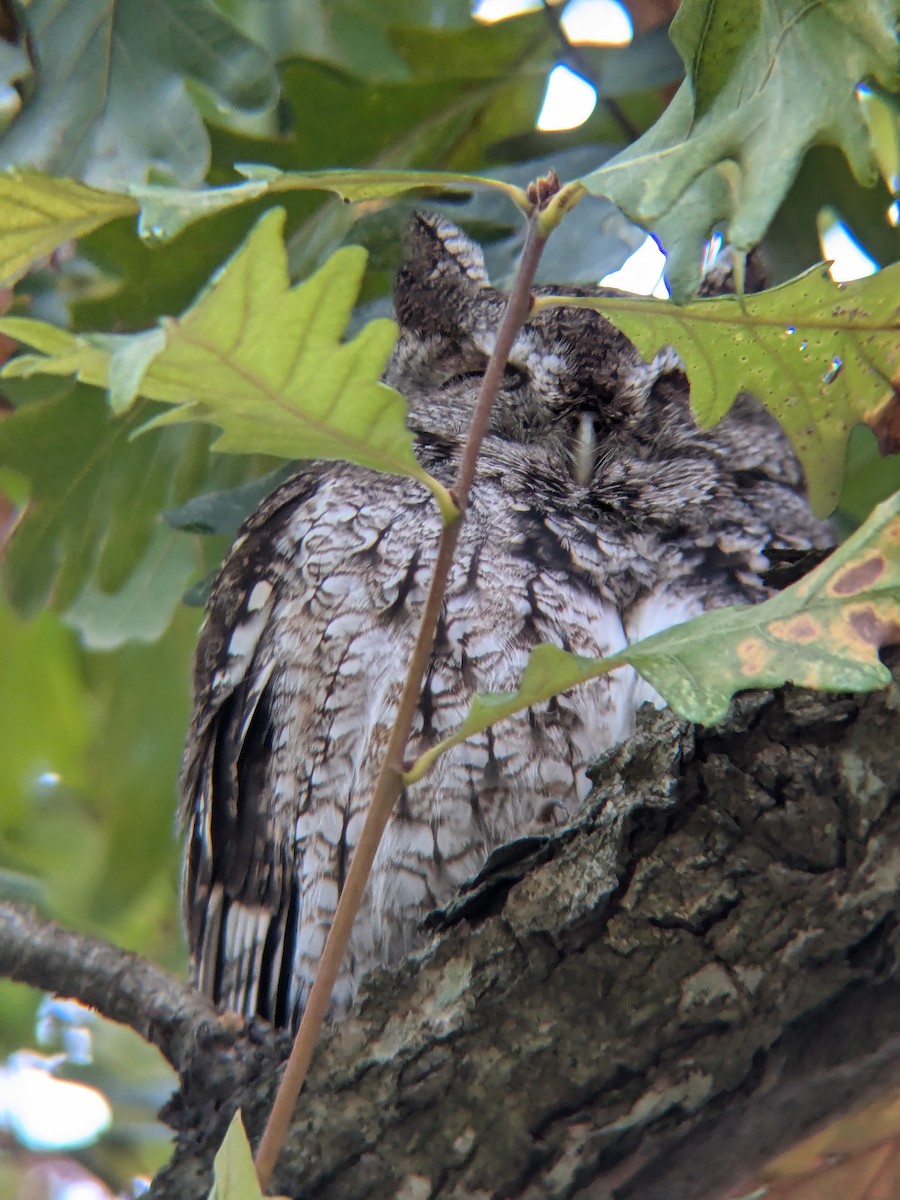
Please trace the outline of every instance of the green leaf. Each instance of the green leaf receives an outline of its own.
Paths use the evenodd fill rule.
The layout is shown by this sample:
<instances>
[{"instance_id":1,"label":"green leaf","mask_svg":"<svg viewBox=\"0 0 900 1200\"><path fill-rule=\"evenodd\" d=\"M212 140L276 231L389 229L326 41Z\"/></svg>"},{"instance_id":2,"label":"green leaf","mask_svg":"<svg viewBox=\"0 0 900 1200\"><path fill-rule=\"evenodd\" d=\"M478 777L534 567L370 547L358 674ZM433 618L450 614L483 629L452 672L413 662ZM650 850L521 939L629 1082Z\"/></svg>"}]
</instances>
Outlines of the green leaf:
<instances>
[{"instance_id":1,"label":"green leaf","mask_svg":"<svg viewBox=\"0 0 900 1200\"><path fill-rule=\"evenodd\" d=\"M68 179L54 178L35 172L13 170L0 173L0 229L4 230L0 243L0 283L18 277L36 260L49 253L64 242L84 235L117 217L137 212L138 206L135 200L125 194L101 191Z\"/></svg>"},{"instance_id":2,"label":"green leaf","mask_svg":"<svg viewBox=\"0 0 900 1200\"><path fill-rule=\"evenodd\" d=\"M84 645L90 649L109 651L132 641L156 642L168 627L190 579L196 575L201 559L195 540L162 525L157 525L153 530L144 554L120 589L112 593L102 592L94 579L90 579L65 613L66 622L78 631Z\"/></svg>"},{"instance_id":3,"label":"green leaf","mask_svg":"<svg viewBox=\"0 0 900 1200\"><path fill-rule=\"evenodd\" d=\"M879 451L877 440L870 428L859 426L852 434L849 443L845 479L838 509L831 520L841 534L852 532L868 515L877 504L900 489L900 455L894 454L884 457Z\"/></svg>"},{"instance_id":4,"label":"green leaf","mask_svg":"<svg viewBox=\"0 0 900 1200\"><path fill-rule=\"evenodd\" d=\"M900 101L897 97L889 98L864 87L860 92L860 102L872 143L874 154L883 179L887 187L895 192L900 188Z\"/></svg>"},{"instance_id":5,"label":"green leaf","mask_svg":"<svg viewBox=\"0 0 900 1200\"><path fill-rule=\"evenodd\" d=\"M608 196L639 224L656 228L665 242L680 298L696 286L699 242L719 219L728 219L727 239L741 250L758 244L792 183L807 148L819 142L840 146L859 181L868 185L877 178L872 145L855 90L860 81L872 77L889 90L897 87L898 53L892 0L763 0L739 6L728 0L684 0L670 30L689 75L663 117L641 139L582 181L593 194Z\"/></svg>"},{"instance_id":6,"label":"green leaf","mask_svg":"<svg viewBox=\"0 0 900 1200\"><path fill-rule=\"evenodd\" d=\"M30 378L38 373L65 377L74 376L82 382L100 387L109 386L112 407L123 409L128 406L119 395L113 392L113 379L127 375L124 368L117 372L113 367L115 341L112 336L86 334L76 335L45 322L30 318L8 317L3 319L3 329L6 335L39 351L38 355L22 354L11 360L5 369L7 378ZM125 351L130 348L131 340L122 338L119 343ZM126 356L126 363L133 362L137 355L136 349ZM132 390L129 402L135 398ZM138 345L147 345L144 340Z\"/></svg>"},{"instance_id":7,"label":"green leaf","mask_svg":"<svg viewBox=\"0 0 900 1200\"><path fill-rule=\"evenodd\" d=\"M193 497L178 508L164 513L165 519L173 528L206 535L221 534L233 537L242 521L254 511L266 496L287 479L296 468L295 464L289 463L247 483L242 483L232 488L209 492Z\"/></svg>"},{"instance_id":8,"label":"green leaf","mask_svg":"<svg viewBox=\"0 0 900 1200\"><path fill-rule=\"evenodd\" d=\"M29 318L8 317L3 322L7 335L40 351L39 355L19 355L7 364L6 378L28 378L41 374L76 377L81 382L108 389L110 405L114 413L121 413L128 409L136 398L149 365L167 344L164 329L153 329L140 334L124 335L93 333L76 335L49 324Z\"/></svg>"},{"instance_id":9,"label":"green leaf","mask_svg":"<svg viewBox=\"0 0 900 1200\"><path fill-rule=\"evenodd\" d=\"M211 275L238 246L267 205L263 202L230 209L193 225L175 241L162 243L136 237L136 220L123 218L92 232L78 243L78 258L93 265L99 286L75 293L69 307L74 330L96 330L137 331L154 326L161 314L178 314L188 307ZM298 210L313 197L312 193L286 197L291 223L307 214ZM51 287L65 288L66 281L58 277L49 281ZM31 313L51 319L45 311ZM61 316L59 323L69 323Z\"/></svg>"},{"instance_id":10,"label":"green leaf","mask_svg":"<svg viewBox=\"0 0 900 1200\"><path fill-rule=\"evenodd\" d=\"M7 836L27 819L40 776L49 771L64 777L72 786L86 783L85 757L91 722L83 704L76 640L49 614L42 614L36 621L25 624L0 599L0 640L3 646L3 686L0 690L0 758L4 765L0 777L0 832L5 846Z\"/></svg>"},{"instance_id":11,"label":"green leaf","mask_svg":"<svg viewBox=\"0 0 900 1200\"><path fill-rule=\"evenodd\" d=\"M311 278L291 289L288 279L282 234L283 212L276 209L262 218L242 246L194 306L179 320L166 323L167 345L151 365L141 386L145 394L177 406L158 419L163 423L200 418L220 425L223 431L216 448L303 458L346 459L368 467L430 481L413 454L412 436L405 424L406 405L401 395L379 381L395 341L396 325L390 320L371 321L351 342L338 341L349 319L365 265L365 252L357 247L343 247Z\"/></svg>"},{"instance_id":12,"label":"green leaf","mask_svg":"<svg viewBox=\"0 0 900 1200\"><path fill-rule=\"evenodd\" d=\"M252 1153L244 1129L240 1109L233 1117L222 1143L215 1157L213 1169L214 1182L208 1200L264 1200L253 1163Z\"/></svg>"},{"instance_id":13,"label":"green leaf","mask_svg":"<svg viewBox=\"0 0 900 1200\"><path fill-rule=\"evenodd\" d=\"M185 84L185 77L209 90L223 112L258 112L271 108L277 98L277 80L269 55L238 32L214 7L203 0L158 0L152 7L137 0L33 0L26 10L38 66L35 92L0 139L0 166L29 163L60 174L82 177L94 184L111 185L156 174L190 185L203 179L209 162L208 136Z\"/></svg>"},{"instance_id":14,"label":"green leaf","mask_svg":"<svg viewBox=\"0 0 900 1200\"><path fill-rule=\"evenodd\" d=\"M87 586L105 596L120 591L147 555L155 531L161 524L161 511L180 504L202 486L216 486L210 477L209 432L200 428L157 430L135 440L131 436L154 411L146 405L138 406L120 419L114 418L100 393L79 386L62 394L26 404L0 422L0 462L30 479L30 497L6 550L3 571L5 586L17 610L32 616L52 598L54 606L65 614ZM164 602L157 589L157 601L169 611L182 592L185 576L183 560L176 556L168 561L169 599ZM163 577L160 564L154 577L157 585ZM155 628L158 617L145 609ZM132 635L143 636L141 629L133 626Z\"/></svg>"},{"instance_id":15,"label":"green leaf","mask_svg":"<svg viewBox=\"0 0 900 1200\"><path fill-rule=\"evenodd\" d=\"M806 156L796 179L767 234L763 246L764 262L772 271L771 284L780 283L800 274L819 261L823 255L817 226L825 208L837 213L866 252L879 264L887 265L897 257L898 243L897 231L887 219L892 197L883 183L869 188L861 187L854 178L845 158L835 148L818 146L812 149Z\"/></svg>"},{"instance_id":16,"label":"green leaf","mask_svg":"<svg viewBox=\"0 0 900 1200\"><path fill-rule=\"evenodd\" d=\"M712 724L725 717L732 695L741 690L793 683L814 689L846 692L874 690L890 682L890 671L879 661L878 647L900 642L900 493L878 506L861 528L815 570L776 596L756 606L735 606L712 611L641 641L615 655L600 660L572 654L551 645L538 645L530 657L517 692L475 694L467 717L457 732L421 756L403 778L408 784L421 778L441 753L509 715L545 701L556 694L630 663L677 713L697 723Z\"/></svg>"},{"instance_id":17,"label":"green leaf","mask_svg":"<svg viewBox=\"0 0 900 1200\"><path fill-rule=\"evenodd\" d=\"M174 880L177 875L177 849L172 839L173 792L190 706L183 673L196 639L197 615L181 612L164 637L153 645L131 645L116 653L87 654L57 616L45 611L35 621L20 621L0 599L0 636L3 646L3 688L0 692L0 751L5 766L0 781L0 891L34 901L72 927L100 929L117 943L142 950L174 969L183 970L184 950L176 934Z\"/></svg>"},{"instance_id":18,"label":"green leaf","mask_svg":"<svg viewBox=\"0 0 900 1200\"><path fill-rule=\"evenodd\" d=\"M182 968L185 948L176 934L178 846L173 838L176 778L191 708L185 673L196 642L200 614L180 608L163 636L153 643L133 641L117 650L83 655L85 662L82 708L90 714L92 734L86 772L89 787L84 789L80 807L102 828L103 846L97 878L79 922L94 922L118 943L142 950L173 968ZM56 891L56 877L49 873L49 884Z\"/></svg>"},{"instance_id":19,"label":"green leaf","mask_svg":"<svg viewBox=\"0 0 900 1200\"><path fill-rule=\"evenodd\" d=\"M561 302L600 310L633 340L644 355L650 358L664 341L675 346L690 378L692 407L700 423L710 425L726 414L738 392L745 389L759 398L784 426L805 468L812 504L821 514L832 510L839 494L849 433L857 423L875 421L879 410L894 396L890 381L900 373L900 264L866 278L837 286L821 265L781 286L756 294L698 300L684 307L652 299L590 298L540 298L538 308Z\"/></svg>"},{"instance_id":20,"label":"green leaf","mask_svg":"<svg viewBox=\"0 0 900 1200\"><path fill-rule=\"evenodd\" d=\"M386 79L383 72L360 69L336 70L315 42L297 45L297 56L280 66L285 99L297 119L289 133L262 141L234 131L213 131L215 162L223 168L240 161L267 162L286 169L346 167L413 168L471 171L497 159L496 143L532 127L557 49L540 15L495 26L475 26L467 19L465 29L417 28L401 23L390 29L391 42L406 63L402 74ZM434 6L410 8L411 21L434 16ZM307 120L313 96L317 112L328 113L328 121ZM559 141L544 141L556 151Z\"/></svg>"},{"instance_id":21,"label":"green leaf","mask_svg":"<svg viewBox=\"0 0 900 1200\"><path fill-rule=\"evenodd\" d=\"M479 54L465 56L467 67L462 76L420 80L417 75L406 84L366 83L305 59L285 65L283 77L286 98L296 112L302 112L311 94L330 115L329 123L299 122L288 141L256 145L232 136L214 139L214 151L230 163L249 160L271 162L281 167L327 168L336 162L385 170L393 168L432 168L437 164L445 171L469 172L492 160L497 144L530 128L541 101L548 66L540 50L523 52L522 43L507 26L501 61L480 41ZM330 197L319 202L316 213L295 230L288 243L292 276L305 276L318 267L337 246L349 240L366 242L355 226L363 215L358 208ZM393 247L398 249L408 217L405 205L366 205L367 223L380 222L384 229L394 222ZM457 55L457 41L472 31L431 31L427 61L442 63ZM505 224L521 223L521 216L503 191L459 185L472 195L490 197L502 209ZM400 51L418 65L408 43L407 30L395 30L393 36ZM494 64L495 76L481 76L486 61ZM544 155L541 174L546 168L547 141L536 148ZM292 198L313 201L316 194L299 192ZM408 202L433 204L413 192ZM518 183L501 172L491 172L493 178ZM502 32L483 28L474 32L483 35ZM367 285L374 283L370 268Z\"/></svg>"},{"instance_id":22,"label":"green leaf","mask_svg":"<svg viewBox=\"0 0 900 1200\"><path fill-rule=\"evenodd\" d=\"M154 185L131 185L129 191L141 204L139 227L142 236L165 240L175 236L194 221L231 207L273 194L291 191L333 191L347 203L390 198L423 189L442 191L470 191L475 187L490 187L502 191L522 209L527 211L528 203L522 190L500 180L453 172L373 169L355 170L283 171L270 165L243 163L234 167L248 182L215 188L188 191Z\"/></svg>"},{"instance_id":23,"label":"green leaf","mask_svg":"<svg viewBox=\"0 0 900 1200\"><path fill-rule=\"evenodd\" d=\"M336 67L352 72L361 79L390 80L408 78L409 70L395 49L397 25L421 24L442 28L468 28L472 25L469 0L431 0L424 5L418 0L382 0L376 7L359 0L305 0L301 5L294 0L268 0L265 4L243 4L236 7L242 27L280 59L303 54L319 59L332 70Z\"/></svg>"},{"instance_id":24,"label":"green leaf","mask_svg":"<svg viewBox=\"0 0 900 1200\"><path fill-rule=\"evenodd\" d=\"M496 142L531 126L545 82L546 69L526 71L516 55L516 39L506 38L506 69L499 63L496 78L395 82L372 82L342 73L320 61L303 58L287 62L281 68L285 104L296 114L305 114L314 95L317 111L328 112L328 122L299 119L290 133L263 138L215 127L211 132L214 166L208 182L220 185L230 181L233 162L266 162L289 171L299 164L305 169L330 168L336 163L379 169L441 167L445 171L470 171L483 165ZM408 215L405 205L376 203L361 208L316 190L294 189L279 193L289 208L289 261L292 278L306 277L319 267L337 247L350 241L366 244L366 238L354 229L361 217L395 227L390 246L397 252ZM160 195L157 213L150 210L144 228L177 229L184 215L169 210L167 195ZM226 207L232 198L226 194L219 217L203 219L203 232L221 227L222 217L235 218L247 209ZM506 223L522 219L502 191L476 189L507 208ZM387 275L377 282L370 265L365 288L389 291ZM458 33L436 36L435 54L440 58ZM158 272L156 260L172 248L155 241L149 269ZM199 226L194 223L178 237L177 249ZM196 264L198 238L184 256ZM177 312L176 305L160 303L155 311ZM408 201L425 203L412 191ZM223 197L212 196L213 205L223 203ZM257 204L266 202L266 189Z\"/></svg>"},{"instance_id":25,"label":"green leaf","mask_svg":"<svg viewBox=\"0 0 900 1200\"><path fill-rule=\"evenodd\" d=\"M299 458L344 459L370 468L415 478L431 489L446 515L456 511L446 490L420 467L413 451L413 438L405 423L406 406L402 396L379 381L395 341L396 325L390 320L371 321L351 342L338 341L349 319L365 265L365 251L358 247L343 247L311 278L291 289L282 237L283 211L274 209L259 221L248 238L182 318L164 320L165 346L155 357L139 359L144 375L137 383L133 368L128 379L145 396L174 406L154 420L155 426L199 419L221 427L216 449ZM126 354L132 338L117 338L115 352L103 351L96 335L69 338L53 357L60 334L50 326L11 320L0 325L19 338L51 348L48 358L26 357L24 366L8 365L9 374L75 372L94 383L110 383L116 355Z\"/></svg>"}]
</instances>

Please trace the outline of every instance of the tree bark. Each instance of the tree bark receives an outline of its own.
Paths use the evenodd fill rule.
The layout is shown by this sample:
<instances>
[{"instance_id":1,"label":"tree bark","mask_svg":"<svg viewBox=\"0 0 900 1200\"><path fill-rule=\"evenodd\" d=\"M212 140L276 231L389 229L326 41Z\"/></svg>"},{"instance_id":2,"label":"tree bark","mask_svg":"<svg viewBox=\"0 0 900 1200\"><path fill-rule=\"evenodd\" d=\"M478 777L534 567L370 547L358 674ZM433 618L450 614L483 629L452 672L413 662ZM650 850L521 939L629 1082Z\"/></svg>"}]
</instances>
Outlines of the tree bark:
<instances>
[{"instance_id":1,"label":"tree bark","mask_svg":"<svg viewBox=\"0 0 900 1200\"><path fill-rule=\"evenodd\" d=\"M31 908L0 901L0 976L46 991L75 998L88 1007L95 1008L107 1018L130 1027L149 1044L156 1046L177 1071L191 1061L198 1038L208 1038L227 1018L217 1012L205 996L148 961L100 939L68 930L38 916Z\"/></svg>"},{"instance_id":2,"label":"tree bark","mask_svg":"<svg viewBox=\"0 0 900 1200\"><path fill-rule=\"evenodd\" d=\"M900 867L900 692L894 685L872 695L836 697L790 689L741 697L725 723L707 731L646 709L634 738L605 757L595 771L597 788L579 820L550 837L525 839L497 853L471 889L430 921L437 936L424 952L368 980L355 1013L329 1033L318 1053L272 1188L302 1200L608 1197L613 1200L691 1200L720 1195L816 1126L900 1082L900 995L896 896ZM274 1087L272 1065L284 1047L258 1026L236 1035L221 1028L200 1038L170 1117L180 1127L176 1154L151 1188L156 1200L205 1196L211 1158L238 1103L252 1140L261 1130Z\"/></svg>"},{"instance_id":3,"label":"tree bark","mask_svg":"<svg viewBox=\"0 0 900 1200\"><path fill-rule=\"evenodd\" d=\"M437 936L422 954L368 979L355 1014L330 1033L319 1053L275 1181L276 1189L297 1198L602 1198L617 1200L701 1200L741 1186L763 1162L827 1121L900 1083L900 995L896 894L900 868L900 756L897 752L900 653L893 653L893 687L868 696L832 697L792 689L743 697L715 730L696 729L667 713L644 712L634 739L607 755L595 770L596 789L579 820L548 838L526 838L498 852L472 887L429 922ZM70 994L129 1024L162 1049L181 1075L181 1091L167 1111L178 1132L176 1154L152 1186L152 1196L183 1200L208 1194L210 1163L238 1104L252 1138L262 1127L288 1040L263 1025L215 1015L202 997L136 957L5 906L0 913L0 973Z\"/></svg>"}]
</instances>

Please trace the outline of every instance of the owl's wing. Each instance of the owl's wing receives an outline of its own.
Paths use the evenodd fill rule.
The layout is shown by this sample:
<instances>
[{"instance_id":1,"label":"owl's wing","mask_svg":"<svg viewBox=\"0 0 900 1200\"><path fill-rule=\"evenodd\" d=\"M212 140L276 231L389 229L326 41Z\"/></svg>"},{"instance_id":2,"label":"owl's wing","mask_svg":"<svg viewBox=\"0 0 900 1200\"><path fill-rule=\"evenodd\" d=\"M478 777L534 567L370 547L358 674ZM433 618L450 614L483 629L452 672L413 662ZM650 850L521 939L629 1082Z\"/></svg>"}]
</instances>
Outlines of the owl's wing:
<instances>
[{"instance_id":1,"label":"owl's wing","mask_svg":"<svg viewBox=\"0 0 900 1200\"><path fill-rule=\"evenodd\" d=\"M265 767L272 754L271 679L274 661L260 656L260 647L279 591L279 542L293 513L316 489L319 472L314 468L285 482L242 527L212 592L196 655L194 709L181 772L181 819L186 831L183 889L184 913L197 985L215 1001L248 1016L257 1013L282 1024L289 1020L289 977L298 908L297 883L292 860L294 840L290 822L275 804Z\"/></svg>"}]
</instances>

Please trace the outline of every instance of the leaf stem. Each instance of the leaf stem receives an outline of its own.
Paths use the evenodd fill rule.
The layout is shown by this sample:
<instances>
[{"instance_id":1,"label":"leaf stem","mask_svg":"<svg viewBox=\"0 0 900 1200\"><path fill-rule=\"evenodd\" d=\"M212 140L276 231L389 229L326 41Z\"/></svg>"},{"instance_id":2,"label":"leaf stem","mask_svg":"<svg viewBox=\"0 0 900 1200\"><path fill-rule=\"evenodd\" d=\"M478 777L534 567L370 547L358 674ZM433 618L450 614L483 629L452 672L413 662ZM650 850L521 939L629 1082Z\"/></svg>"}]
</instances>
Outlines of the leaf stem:
<instances>
[{"instance_id":1,"label":"leaf stem","mask_svg":"<svg viewBox=\"0 0 900 1200\"><path fill-rule=\"evenodd\" d=\"M511 348L532 307L531 285L547 237L537 208L531 213L525 246L491 358L486 368L452 494L459 512L443 525L433 574L416 641L388 745L360 838L356 847L295 1041L254 1160L261 1189L268 1185L289 1126L329 1006L333 990L382 835L403 786L404 756L430 658L449 576L480 449Z\"/></svg>"}]
</instances>

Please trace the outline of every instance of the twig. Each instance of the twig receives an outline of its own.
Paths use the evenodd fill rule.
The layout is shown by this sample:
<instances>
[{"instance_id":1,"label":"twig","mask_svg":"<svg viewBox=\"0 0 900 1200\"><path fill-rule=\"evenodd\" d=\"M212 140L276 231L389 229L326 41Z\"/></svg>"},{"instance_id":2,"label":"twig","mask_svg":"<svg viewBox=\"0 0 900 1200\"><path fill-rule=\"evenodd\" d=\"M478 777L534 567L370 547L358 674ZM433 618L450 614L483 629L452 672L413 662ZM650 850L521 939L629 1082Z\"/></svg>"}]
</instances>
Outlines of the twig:
<instances>
[{"instance_id":1,"label":"twig","mask_svg":"<svg viewBox=\"0 0 900 1200\"><path fill-rule=\"evenodd\" d=\"M512 345L531 308L531 285L547 235L539 221L541 205L552 197L559 185L554 175L531 193L535 202L524 250L492 355L486 369L452 494L460 514L443 527L430 587L393 728L361 835L353 857L297 1035L254 1161L261 1189L267 1186L287 1133L326 1013L380 840L402 787L405 752L429 661L458 537L476 467L477 458Z\"/></svg>"},{"instance_id":2,"label":"twig","mask_svg":"<svg viewBox=\"0 0 900 1200\"><path fill-rule=\"evenodd\" d=\"M543 0L543 11L562 48L564 63L594 87L599 102L620 128L629 141L636 141L640 132L627 116L615 98L604 94L601 81L579 48L570 42L562 25L560 13L562 5L551 3L551 0Z\"/></svg>"},{"instance_id":3,"label":"twig","mask_svg":"<svg viewBox=\"0 0 900 1200\"><path fill-rule=\"evenodd\" d=\"M195 989L185 985L158 967L101 939L70 931L37 915L32 909L10 903L0 903L0 976L77 1000L105 1016L136 1031L144 1040L156 1046L177 1072L185 1067L201 1035L220 1026L221 1021L207 999Z\"/></svg>"}]
</instances>

